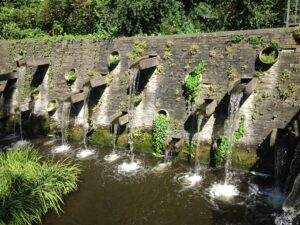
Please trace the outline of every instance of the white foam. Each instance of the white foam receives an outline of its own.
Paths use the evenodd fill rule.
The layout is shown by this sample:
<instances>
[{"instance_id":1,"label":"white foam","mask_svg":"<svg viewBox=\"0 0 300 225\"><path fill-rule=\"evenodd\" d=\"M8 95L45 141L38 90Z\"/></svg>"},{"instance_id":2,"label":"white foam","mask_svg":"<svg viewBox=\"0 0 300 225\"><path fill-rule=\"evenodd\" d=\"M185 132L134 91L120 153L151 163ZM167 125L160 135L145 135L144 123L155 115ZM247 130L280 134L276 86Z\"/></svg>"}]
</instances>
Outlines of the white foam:
<instances>
[{"instance_id":1,"label":"white foam","mask_svg":"<svg viewBox=\"0 0 300 225\"><path fill-rule=\"evenodd\" d=\"M233 185L224 183L225 184L213 184L209 191L210 197L214 199L217 199L227 201L233 198L234 197L239 195L239 192L237 188Z\"/></svg>"},{"instance_id":2,"label":"white foam","mask_svg":"<svg viewBox=\"0 0 300 225\"><path fill-rule=\"evenodd\" d=\"M17 141L17 142L13 144L12 149L17 148L23 148L29 145L30 145L31 142L27 140L21 140Z\"/></svg>"},{"instance_id":3,"label":"white foam","mask_svg":"<svg viewBox=\"0 0 300 225\"><path fill-rule=\"evenodd\" d=\"M295 218L297 216L300 214L300 212L291 207L287 208L283 208L283 213L275 218L275 224L278 225L292 225Z\"/></svg>"},{"instance_id":4,"label":"white foam","mask_svg":"<svg viewBox=\"0 0 300 225\"><path fill-rule=\"evenodd\" d=\"M114 152L113 152L110 154L105 156L104 159L104 160L108 162L112 162L120 158L121 156L118 154Z\"/></svg>"},{"instance_id":5,"label":"white foam","mask_svg":"<svg viewBox=\"0 0 300 225\"><path fill-rule=\"evenodd\" d=\"M182 184L187 187L192 187L199 183L203 178L201 175L193 173L188 173L183 175L179 177L178 176L178 181Z\"/></svg>"},{"instance_id":6,"label":"white foam","mask_svg":"<svg viewBox=\"0 0 300 225\"><path fill-rule=\"evenodd\" d=\"M118 172L121 173L132 173L137 171L137 170L141 169L141 162L139 161L133 161L129 163L125 162L122 163L122 164L118 166Z\"/></svg>"},{"instance_id":7,"label":"white foam","mask_svg":"<svg viewBox=\"0 0 300 225\"><path fill-rule=\"evenodd\" d=\"M84 150L79 151L76 155L77 158L82 159L86 158L95 154L95 151L93 150L88 149L84 149Z\"/></svg>"},{"instance_id":8,"label":"white foam","mask_svg":"<svg viewBox=\"0 0 300 225\"><path fill-rule=\"evenodd\" d=\"M153 168L152 170L155 172L162 172L169 168L170 166L171 168L172 163L170 162L166 162L164 163L160 163Z\"/></svg>"},{"instance_id":9,"label":"white foam","mask_svg":"<svg viewBox=\"0 0 300 225\"><path fill-rule=\"evenodd\" d=\"M56 147L55 147L50 151L53 153L63 153L67 152L70 148L70 146L68 145L61 145Z\"/></svg>"}]
</instances>

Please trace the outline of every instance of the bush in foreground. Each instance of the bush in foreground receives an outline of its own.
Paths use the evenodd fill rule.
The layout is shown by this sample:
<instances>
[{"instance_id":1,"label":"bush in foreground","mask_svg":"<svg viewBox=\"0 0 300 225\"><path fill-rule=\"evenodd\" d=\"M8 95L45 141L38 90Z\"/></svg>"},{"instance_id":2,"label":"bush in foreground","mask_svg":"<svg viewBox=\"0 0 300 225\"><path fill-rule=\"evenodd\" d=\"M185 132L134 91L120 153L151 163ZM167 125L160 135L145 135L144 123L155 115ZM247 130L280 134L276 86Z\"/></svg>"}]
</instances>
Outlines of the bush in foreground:
<instances>
[{"instance_id":1,"label":"bush in foreground","mask_svg":"<svg viewBox=\"0 0 300 225\"><path fill-rule=\"evenodd\" d=\"M60 204L63 204L62 196L77 189L77 184L79 172L79 168L75 165L65 162L56 162L49 160L41 160L36 149L31 146L23 149L16 149L7 153L0 152L0 225L30 225L37 222L41 222L41 216L46 213L49 209L53 209L58 213L61 209Z\"/></svg>"}]
</instances>

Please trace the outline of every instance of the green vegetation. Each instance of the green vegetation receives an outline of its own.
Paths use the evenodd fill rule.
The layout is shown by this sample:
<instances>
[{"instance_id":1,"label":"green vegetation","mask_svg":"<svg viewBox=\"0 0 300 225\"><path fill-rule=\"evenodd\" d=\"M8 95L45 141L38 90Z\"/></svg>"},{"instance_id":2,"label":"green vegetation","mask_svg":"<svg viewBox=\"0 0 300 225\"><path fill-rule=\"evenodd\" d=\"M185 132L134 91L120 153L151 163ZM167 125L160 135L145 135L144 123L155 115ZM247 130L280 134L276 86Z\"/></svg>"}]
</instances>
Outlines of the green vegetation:
<instances>
[{"instance_id":1,"label":"green vegetation","mask_svg":"<svg viewBox=\"0 0 300 225\"><path fill-rule=\"evenodd\" d=\"M251 29L273 27L283 27L286 2L281 0L252 1L248 0L240 1L228 0L212 1L214 0L196 1L162 0L151 0L153 1L139 0L134 1L128 0L117 0L113 1L105 0L75 0L71 2L68 0L45 0L41 1L33 0L2 0L0 3L0 39L11 39L38 38L49 39L55 36L62 39L71 40L76 36L86 35L89 38L107 38L123 36L162 34L172 34L185 33L208 32L222 30L230 30Z\"/></svg>"},{"instance_id":2,"label":"green vegetation","mask_svg":"<svg viewBox=\"0 0 300 225\"><path fill-rule=\"evenodd\" d=\"M153 136L152 143L154 148L154 152L159 155L163 155L163 147L165 139L167 135L167 131L169 126L170 121L168 117L166 115L162 114L157 114L153 122Z\"/></svg>"},{"instance_id":3,"label":"green vegetation","mask_svg":"<svg viewBox=\"0 0 300 225\"><path fill-rule=\"evenodd\" d=\"M147 44L146 40L135 40L134 43L133 47L132 52L128 53L127 56L129 60L133 61L139 58L140 57L142 57L146 48L147 48Z\"/></svg>"},{"instance_id":4,"label":"green vegetation","mask_svg":"<svg viewBox=\"0 0 300 225\"><path fill-rule=\"evenodd\" d=\"M294 37L297 42L299 42L300 40L300 26L296 27L294 29Z\"/></svg>"},{"instance_id":5,"label":"green vegetation","mask_svg":"<svg viewBox=\"0 0 300 225\"><path fill-rule=\"evenodd\" d=\"M69 70L65 76L65 79L68 81L75 81L77 77L76 72L76 70L74 69L70 69L72 70Z\"/></svg>"},{"instance_id":6,"label":"green vegetation","mask_svg":"<svg viewBox=\"0 0 300 225\"><path fill-rule=\"evenodd\" d=\"M290 79L291 79L292 73L289 69L285 69L282 73L279 80L277 84L277 89L279 93L279 96L281 100L284 100L292 96L297 90L297 86L293 83L292 83Z\"/></svg>"},{"instance_id":7,"label":"green vegetation","mask_svg":"<svg viewBox=\"0 0 300 225\"><path fill-rule=\"evenodd\" d=\"M216 163L216 165L219 165L223 163L226 161L226 157L229 146L229 140L227 136L223 135L218 138L219 140L219 142L214 154L214 159ZM246 134L245 119L245 115L242 115L240 119L239 126L237 130L234 133L232 137L232 147L238 142L240 138L241 138Z\"/></svg>"},{"instance_id":8,"label":"green vegetation","mask_svg":"<svg viewBox=\"0 0 300 225\"><path fill-rule=\"evenodd\" d=\"M184 95L187 100L193 103L198 95L199 93L199 86L201 81L201 77L206 65L204 61L201 61L193 70L188 76L184 83L184 88L183 86L184 91Z\"/></svg>"},{"instance_id":9,"label":"green vegetation","mask_svg":"<svg viewBox=\"0 0 300 225\"><path fill-rule=\"evenodd\" d=\"M227 72L228 79L231 81L235 80L237 78L238 74L237 73L237 69L235 67L231 66L230 66Z\"/></svg>"},{"instance_id":10,"label":"green vegetation","mask_svg":"<svg viewBox=\"0 0 300 225\"><path fill-rule=\"evenodd\" d=\"M266 48L268 47L273 49L277 51L279 51L281 48L280 44L277 42L269 39L265 39L259 36L251 36L247 37L243 35L232 35L227 41L226 43L230 45L236 44L241 42L244 41L250 44L254 48L256 48L260 46Z\"/></svg>"},{"instance_id":11,"label":"green vegetation","mask_svg":"<svg viewBox=\"0 0 300 225\"><path fill-rule=\"evenodd\" d=\"M77 185L79 170L77 166L66 162L56 162L49 160L43 160L38 156L38 152L31 146L24 149L15 149L5 154L4 152L0 152L0 175L1 179L0 188L0 203L1 207L0 214L0 224L13 225L21 224L28 225L40 223L42 215L46 213L50 209L54 210L58 213L61 209L60 204L63 203L62 197L67 194L77 189Z\"/></svg>"},{"instance_id":12,"label":"green vegetation","mask_svg":"<svg viewBox=\"0 0 300 225\"><path fill-rule=\"evenodd\" d=\"M274 48L270 47L267 48L260 52L259 57L260 61L267 64L271 64L275 62L276 62L276 60L278 56L278 50Z\"/></svg>"},{"instance_id":13,"label":"green vegetation","mask_svg":"<svg viewBox=\"0 0 300 225\"><path fill-rule=\"evenodd\" d=\"M108 61L107 61L109 68L111 65L118 64L120 60L120 57L118 53L113 53L108 57Z\"/></svg>"}]
</instances>

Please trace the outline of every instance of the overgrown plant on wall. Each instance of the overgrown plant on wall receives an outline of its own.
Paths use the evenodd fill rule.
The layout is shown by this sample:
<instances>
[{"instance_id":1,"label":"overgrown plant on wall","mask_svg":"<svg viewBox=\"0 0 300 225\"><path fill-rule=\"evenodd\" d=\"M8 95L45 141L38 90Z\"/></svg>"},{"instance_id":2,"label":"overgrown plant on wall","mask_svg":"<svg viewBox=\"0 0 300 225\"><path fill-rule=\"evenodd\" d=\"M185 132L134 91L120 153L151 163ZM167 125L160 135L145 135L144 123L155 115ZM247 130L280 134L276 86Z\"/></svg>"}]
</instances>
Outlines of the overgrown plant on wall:
<instances>
[{"instance_id":1,"label":"overgrown plant on wall","mask_svg":"<svg viewBox=\"0 0 300 225\"><path fill-rule=\"evenodd\" d=\"M223 135L218 138L218 145L216 149L215 150L213 158L215 160L215 164L218 165L220 165L226 161L226 158L227 152L229 148L229 138L225 135ZM242 115L240 119L239 126L237 130L234 133L232 137L232 146L233 146L246 134L245 119L245 115Z\"/></svg>"},{"instance_id":2,"label":"overgrown plant on wall","mask_svg":"<svg viewBox=\"0 0 300 225\"><path fill-rule=\"evenodd\" d=\"M0 224L12 225L19 224L28 225L40 223L42 215L51 209L57 212L61 210L60 204L63 203L62 196L77 189L77 184L79 172L79 168L66 162L56 162L49 160L43 160L42 162L36 149L30 146L24 149L15 149L5 154L4 152L0 152L0 175L1 179L0 186L0 204L1 208L0 213Z\"/></svg>"},{"instance_id":3,"label":"overgrown plant on wall","mask_svg":"<svg viewBox=\"0 0 300 225\"><path fill-rule=\"evenodd\" d=\"M169 118L166 115L162 114L157 114L153 122L153 138L152 143L154 148L154 152L159 155L163 155L163 152L164 142L166 138L167 134L167 132L170 122Z\"/></svg>"},{"instance_id":4,"label":"overgrown plant on wall","mask_svg":"<svg viewBox=\"0 0 300 225\"><path fill-rule=\"evenodd\" d=\"M206 65L204 61L201 61L193 70L188 76L185 81L183 87L184 91L184 95L186 99L192 103L194 103L199 94L199 87L201 80L202 73L204 72L205 68Z\"/></svg>"}]
</instances>

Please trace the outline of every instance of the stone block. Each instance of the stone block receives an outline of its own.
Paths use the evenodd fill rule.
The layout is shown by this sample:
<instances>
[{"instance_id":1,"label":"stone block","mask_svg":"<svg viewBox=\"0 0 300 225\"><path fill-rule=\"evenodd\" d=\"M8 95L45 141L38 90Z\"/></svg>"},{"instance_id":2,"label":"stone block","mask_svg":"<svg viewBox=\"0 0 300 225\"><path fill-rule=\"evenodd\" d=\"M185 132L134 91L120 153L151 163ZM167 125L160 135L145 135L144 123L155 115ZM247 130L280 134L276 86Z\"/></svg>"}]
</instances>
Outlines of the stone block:
<instances>
[{"instance_id":1,"label":"stone block","mask_svg":"<svg viewBox=\"0 0 300 225\"><path fill-rule=\"evenodd\" d=\"M256 86L257 85L259 81L258 78L253 78L247 85L246 83L245 89L245 93L249 95L255 90Z\"/></svg>"},{"instance_id":2,"label":"stone block","mask_svg":"<svg viewBox=\"0 0 300 225\"><path fill-rule=\"evenodd\" d=\"M214 100L208 104L205 109L205 112L206 116L209 116L213 114L217 106L218 105L217 100Z\"/></svg>"},{"instance_id":3,"label":"stone block","mask_svg":"<svg viewBox=\"0 0 300 225\"><path fill-rule=\"evenodd\" d=\"M25 112L31 110L31 106L30 103L26 103L22 105L19 107L19 109L21 112Z\"/></svg>"},{"instance_id":4,"label":"stone block","mask_svg":"<svg viewBox=\"0 0 300 225\"><path fill-rule=\"evenodd\" d=\"M153 58L144 59L139 62L139 69L142 70L154 67L158 65L159 63L159 58L157 57L151 57Z\"/></svg>"},{"instance_id":5,"label":"stone block","mask_svg":"<svg viewBox=\"0 0 300 225\"><path fill-rule=\"evenodd\" d=\"M90 81L90 86L93 88L101 86L106 84L107 82L106 78L101 76L97 76L99 77L92 78Z\"/></svg>"},{"instance_id":6,"label":"stone block","mask_svg":"<svg viewBox=\"0 0 300 225\"><path fill-rule=\"evenodd\" d=\"M26 61L26 66L31 66L33 67L41 65L47 65L49 64L49 60L46 58L41 58L39 59L30 59Z\"/></svg>"},{"instance_id":7,"label":"stone block","mask_svg":"<svg viewBox=\"0 0 300 225\"><path fill-rule=\"evenodd\" d=\"M18 67L25 66L26 66L26 59L21 59L17 61L17 65Z\"/></svg>"},{"instance_id":8,"label":"stone block","mask_svg":"<svg viewBox=\"0 0 300 225\"><path fill-rule=\"evenodd\" d=\"M84 100L85 98L85 93L83 92L78 92L80 93L76 93L70 96L71 103L73 104Z\"/></svg>"},{"instance_id":9,"label":"stone block","mask_svg":"<svg viewBox=\"0 0 300 225\"><path fill-rule=\"evenodd\" d=\"M112 115L109 117L109 123L111 124L117 119L121 116L122 116L122 112L121 111L117 111L119 112L116 112Z\"/></svg>"},{"instance_id":10,"label":"stone block","mask_svg":"<svg viewBox=\"0 0 300 225\"><path fill-rule=\"evenodd\" d=\"M3 92L5 89L7 83L6 79L5 81L0 81L0 92Z\"/></svg>"},{"instance_id":11,"label":"stone block","mask_svg":"<svg viewBox=\"0 0 300 225\"><path fill-rule=\"evenodd\" d=\"M127 114L124 115L119 117L118 122L119 120L119 125L121 126L127 124L129 121L129 115Z\"/></svg>"},{"instance_id":12,"label":"stone block","mask_svg":"<svg viewBox=\"0 0 300 225\"><path fill-rule=\"evenodd\" d=\"M78 78L75 82L75 87L76 85L75 89L78 90L83 90L85 85L90 82L91 77L90 79L90 77L82 77Z\"/></svg>"},{"instance_id":13,"label":"stone block","mask_svg":"<svg viewBox=\"0 0 300 225\"><path fill-rule=\"evenodd\" d=\"M175 143L174 147L176 148L174 149L178 149L185 143L184 139L180 139L179 141Z\"/></svg>"},{"instance_id":14,"label":"stone block","mask_svg":"<svg viewBox=\"0 0 300 225\"><path fill-rule=\"evenodd\" d=\"M15 79L19 79L18 78L19 75L17 71L12 71L14 72L10 72L5 74L0 74L0 81Z\"/></svg>"}]
</instances>

